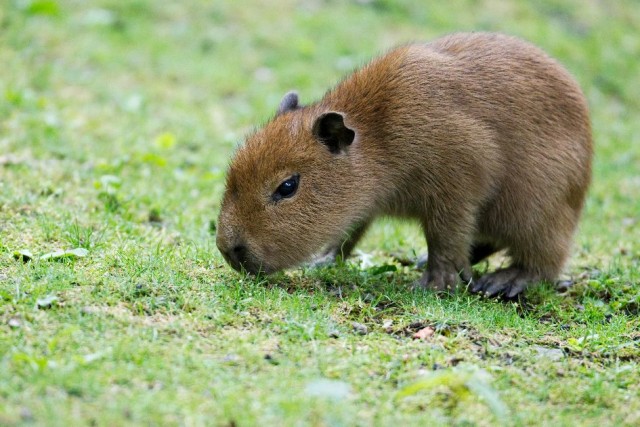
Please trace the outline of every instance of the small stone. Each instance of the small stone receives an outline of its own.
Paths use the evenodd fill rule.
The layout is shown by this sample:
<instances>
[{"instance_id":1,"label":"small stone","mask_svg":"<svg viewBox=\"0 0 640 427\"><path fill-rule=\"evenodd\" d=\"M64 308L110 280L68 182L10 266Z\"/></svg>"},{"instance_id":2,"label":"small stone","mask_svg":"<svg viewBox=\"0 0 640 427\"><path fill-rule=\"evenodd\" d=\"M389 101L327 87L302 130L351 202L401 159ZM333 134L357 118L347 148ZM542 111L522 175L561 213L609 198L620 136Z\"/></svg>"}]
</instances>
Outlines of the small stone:
<instances>
[{"instance_id":1,"label":"small stone","mask_svg":"<svg viewBox=\"0 0 640 427\"><path fill-rule=\"evenodd\" d=\"M448 366L456 367L459 363L464 361L464 358L455 356L450 358L447 361Z\"/></svg>"},{"instance_id":2,"label":"small stone","mask_svg":"<svg viewBox=\"0 0 640 427\"><path fill-rule=\"evenodd\" d=\"M553 361L561 360L565 357L564 352L560 349L541 346L535 346L533 347L537 352L538 357L546 359Z\"/></svg>"},{"instance_id":3,"label":"small stone","mask_svg":"<svg viewBox=\"0 0 640 427\"><path fill-rule=\"evenodd\" d=\"M23 421L33 421L34 417L32 411L27 407L24 407L20 408L20 416Z\"/></svg>"},{"instance_id":4,"label":"small stone","mask_svg":"<svg viewBox=\"0 0 640 427\"><path fill-rule=\"evenodd\" d=\"M574 284L575 283L571 280L563 280L556 283L556 288L558 292L563 293L568 291Z\"/></svg>"},{"instance_id":5,"label":"small stone","mask_svg":"<svg viewBox=\"0 0 640 427\"><path fill-rule=\"evenodd\" d=\"M239 362L240 361L240 357L238 355L234 354L228 354L223 357L223 362L234 364Z\"/></svg>"},{"instance_id":6,"label":"small stone","mask_svg":"<svg viewBox=\"0 0 640 427\"><path fill-rule=\"evenodd\" d=\"M361 335L365 335L368 333L368 329L366 325L353 321L352 324L353 329L357 334Z\"/></svg>"},{"instance_id":7,"label":"small stone","mask_svg":"<svg viewBox=\"0 0 640 427\"><path fill-rule=\"evenodd\" d=\"M81 308L81 313L84 315L90 315L98 313L99 310L97 308L89 306L85 306Z\"/></svg>"}]
</instances>

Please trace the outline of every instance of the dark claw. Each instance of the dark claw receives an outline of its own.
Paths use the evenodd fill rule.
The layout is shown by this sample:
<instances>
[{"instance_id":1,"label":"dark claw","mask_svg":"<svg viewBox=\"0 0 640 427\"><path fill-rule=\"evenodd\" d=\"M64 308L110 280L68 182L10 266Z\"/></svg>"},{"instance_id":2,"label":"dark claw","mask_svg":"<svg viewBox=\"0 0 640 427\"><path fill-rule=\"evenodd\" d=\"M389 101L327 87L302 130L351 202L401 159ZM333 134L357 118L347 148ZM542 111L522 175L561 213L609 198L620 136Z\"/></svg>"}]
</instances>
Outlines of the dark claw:
<instances>
[{"instance_id":1,"label":"dark claw","mask_svg":"<svg viewBox=\"0 0 640 427\"><path fill-rule=\"evenodd\" d=\"M524 271L514 268L506 268L483 276L472 284L471 288L471 292L480 293L489 298L495 297L501 295L506 298L511 299L515 297L525 289L528 283L532 281L531 275Z\"/></svg>"},{"instance_id":2,"label":"dark claw","mask_svg":"<svg viewBox=\"0 0 640 427\"><path fill-rule=\"evenodd\" d=\"M505 285L492 284L489 288L484 291L484 296L488 298L492 298L500 293L504 290Z\"/></svg>"},{"instance_id":3,"label":"dark claw","mask_svg":"<svg viewBox=\"0 0 640 427\"><path fill-rule=\"evenodd\" d=\"M484 295L490 298L504 293L510 288L511 284L508 282L497 282L499 283L494 283L486 289Z\"/></svg>"},{"instance_id":4,"label":"dark claw","mask_svg":"<svg viewBox=\"0 0 640 427\"><path fill-rule=\"evenodd\" d=\"M511 298L510 299L515 297L522 292L523 292L526 287L527 283L527 282L523 281L519 281L511 285L511 289L506 293L507 298Z\"/></svg>"},{"instance_id":5,"label":"dark claw","mask_svg":"<svg viewBox=\"0 0 640 427\"><path fill-rule=\"evenodd\" d=\"M477 293L485 288L486 284L486 280L487 276L485 275L472 283L471 290L471 292L476 293Z\"/></svg>"}]
</instances>

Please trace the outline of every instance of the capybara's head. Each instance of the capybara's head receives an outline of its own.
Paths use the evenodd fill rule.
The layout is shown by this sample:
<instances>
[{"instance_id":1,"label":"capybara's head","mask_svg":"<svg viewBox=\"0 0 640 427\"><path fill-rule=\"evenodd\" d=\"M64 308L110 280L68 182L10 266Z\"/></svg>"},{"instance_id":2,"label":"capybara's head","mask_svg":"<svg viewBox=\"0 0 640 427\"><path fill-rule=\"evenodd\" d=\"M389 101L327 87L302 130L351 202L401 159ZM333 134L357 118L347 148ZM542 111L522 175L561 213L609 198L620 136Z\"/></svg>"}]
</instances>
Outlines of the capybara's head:
<instances>
[{"instance_id":1,"label":"capybara's head","mask_svg":"<svg viewBox=\"0 0 640 427\"><path fill-rule=\"evenodd\" d=\"M267 274L298 265L308 260L328 246L338 244L352 225L361 219L363 196L358 194L358 168L353 153L358 142L358 131L349 126L348 119L343 113L323 110L320 106L300 107L296 93L288 93L282 101L277 115L261 129L251 135L235 154L228 171L217 231L217 245L227 262L235 269L255 274L259 272Z\"/></svg>"}]
</instances>

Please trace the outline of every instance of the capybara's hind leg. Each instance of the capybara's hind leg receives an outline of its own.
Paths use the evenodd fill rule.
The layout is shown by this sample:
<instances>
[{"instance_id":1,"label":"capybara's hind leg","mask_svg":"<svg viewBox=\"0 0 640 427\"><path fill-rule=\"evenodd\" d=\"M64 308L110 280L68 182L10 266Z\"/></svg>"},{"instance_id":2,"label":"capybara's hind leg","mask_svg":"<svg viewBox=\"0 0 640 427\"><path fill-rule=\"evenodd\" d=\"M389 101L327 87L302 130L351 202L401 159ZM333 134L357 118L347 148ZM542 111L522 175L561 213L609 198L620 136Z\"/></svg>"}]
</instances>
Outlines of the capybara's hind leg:
<instances>
[{"instance_id":1,"label":"capybara's hind leg","mask_svg":"<svg viewBox=\"0 0 640 427\"><path fill-rule=\"evenodd\" d=\"M554 280L560 272L569 253L569 244L573 228L565 227L564 232L560 229L554 230L546 230L545 234L541 233L534 237L528 238L525 242L512 244L508 250L511 261L511 266L484 275L471 286L471 292L480 292L489 297L502 295L508 298L513 298L525 290L529 284L544 280Z\"/></svg>"}]
</instances>

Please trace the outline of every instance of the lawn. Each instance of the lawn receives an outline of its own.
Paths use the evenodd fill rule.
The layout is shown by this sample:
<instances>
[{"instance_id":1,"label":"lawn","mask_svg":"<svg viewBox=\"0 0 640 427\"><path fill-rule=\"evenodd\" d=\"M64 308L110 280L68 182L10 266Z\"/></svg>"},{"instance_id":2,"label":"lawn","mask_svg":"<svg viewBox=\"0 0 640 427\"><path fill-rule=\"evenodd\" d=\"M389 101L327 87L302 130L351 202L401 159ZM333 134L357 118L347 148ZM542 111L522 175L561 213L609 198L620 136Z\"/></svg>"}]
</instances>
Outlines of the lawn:
<instances>
[{"instance_id":1,"label":"lawn","mask_svg":"<svg viewBox=\"0 0 640 427\"><path fill-rule=\"evenodd\" d=\"M0 0L0 425L212 425L216 426L285 425L639 425L640 417L640 8L635 0L448 1L434 2L375 0L346 1L314 0L234 1ZM215 246L215 228L228 160L242 137L273 114L283 93L296 88L304 104L315 100L352 69L390 47L411 40L427 40L461 29L500 31L527 38L555 56L577 77L590 102L596 149L593 182L571 259L562 278L574 284L560 293L549 283L530 290L518 301L489 300L464 292L445 297L410 288L421 273L412 261L427 249L417 225L385 220L376 223L351 261L337 266L297 269L265 278L244 277L227 267ZM427 337L412 339L420 329Z\"/></svg>"}]
</instances>

